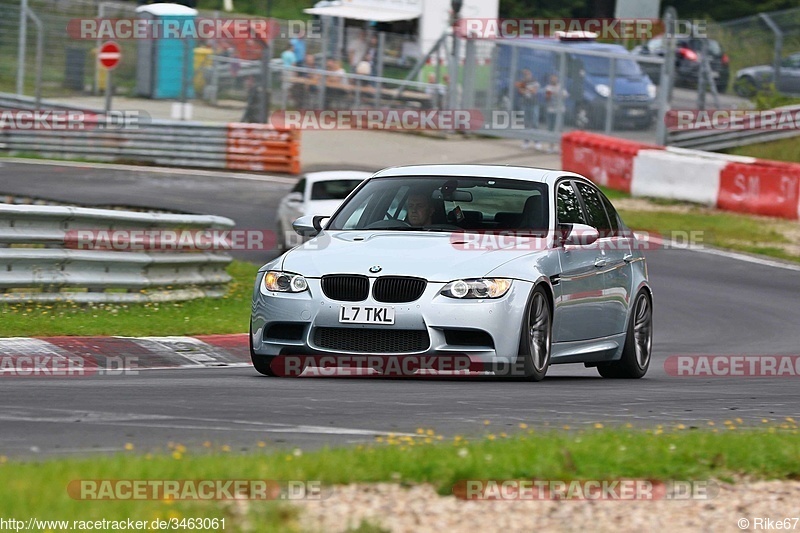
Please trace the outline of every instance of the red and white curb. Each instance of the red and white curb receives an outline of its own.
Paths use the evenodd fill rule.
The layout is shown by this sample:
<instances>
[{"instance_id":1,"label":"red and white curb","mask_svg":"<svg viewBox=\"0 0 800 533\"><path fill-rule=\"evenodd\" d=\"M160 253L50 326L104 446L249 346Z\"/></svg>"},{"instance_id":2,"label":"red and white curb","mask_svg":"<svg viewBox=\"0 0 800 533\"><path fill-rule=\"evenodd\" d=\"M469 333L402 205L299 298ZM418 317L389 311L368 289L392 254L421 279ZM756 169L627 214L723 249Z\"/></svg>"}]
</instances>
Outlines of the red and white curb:
<instances>
[{"instance_id":1,"label":"red and white curb","mask_svg":"<svg viewBox=\"0 0 800 533\"><path fill-rule=\"evenodd\" d=\"M223 367L242 367L251 366L247 334L147 337L100 336L86 337L65 336L36 338L18 337L0 338L0 376L7 374L20 374L20 369L59 367L66 361L78 361L89 367L101 369L132 370Z\"/></svg>"}]
</instances>

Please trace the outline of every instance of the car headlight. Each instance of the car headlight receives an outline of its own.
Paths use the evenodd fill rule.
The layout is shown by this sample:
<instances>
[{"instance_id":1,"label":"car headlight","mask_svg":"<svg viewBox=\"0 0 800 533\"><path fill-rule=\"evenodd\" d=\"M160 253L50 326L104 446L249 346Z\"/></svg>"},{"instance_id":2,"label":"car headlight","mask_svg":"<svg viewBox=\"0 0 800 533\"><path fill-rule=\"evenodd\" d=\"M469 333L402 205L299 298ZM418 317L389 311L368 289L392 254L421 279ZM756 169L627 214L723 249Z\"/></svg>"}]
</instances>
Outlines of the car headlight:
<instances>
[{"instance_id":1,"label":"car headlight","mask_svg":"<svg viewBox=\"0 0 800 533\"><path fill-rule=\"evenodd\" d=\"M651 83L647 85L647 93L650 98L653 99L655 98L657 93L657 89L655 85Z\"/></svg>"},{"instance_id":2,"label":"car headlight","mask_svg":"<svg viewBox=\"0 0 800 533\"><path fill-rule=\"evenodd\" d=\"M599 85L595 85L595 90L600 97L608 98L611 93L611 91L608 85L602 84L597 84Z\"/></svg>"},{"instance_id":3,"label":"car headlight","mask_svg":"<svg viewBox=\"0 0 800 533\"><path fill-rule=\"evenodd\" d=\"M304 277L300 275L287 272L277 271L268 271L263 278L263 284L265 289L275 292L286 292L295 293L302 292L308 289L308 284Z\"/></svg>"},{"instance_id":4,"label":"car headlight","mask_svg":"<svg viewBox=\"0 0 800 533\"><path fill-rule=\"evenodd\" d=\"M456 280L447 284L440 292L443 296L459 299L472 299L499 298L506 294L511 286L513 280L501 278L483 278L479 279Z\"/></svg>"}]
</instances>

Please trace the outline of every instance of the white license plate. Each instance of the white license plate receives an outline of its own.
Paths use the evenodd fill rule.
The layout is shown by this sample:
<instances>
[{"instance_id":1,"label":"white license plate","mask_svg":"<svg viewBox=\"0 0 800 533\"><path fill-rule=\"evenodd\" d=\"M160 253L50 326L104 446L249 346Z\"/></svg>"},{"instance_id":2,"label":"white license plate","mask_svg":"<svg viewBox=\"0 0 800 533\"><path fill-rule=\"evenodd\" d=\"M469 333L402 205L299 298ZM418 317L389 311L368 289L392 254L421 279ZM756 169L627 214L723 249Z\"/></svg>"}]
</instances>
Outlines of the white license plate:
<instances>
[{"instance_id":1,"label":"white license plate","mask_svg":"<svg viewBox=\"0 0 800 533\"><path fill-rule=\"evenodd\" d=\"M374 324L392 325L395 321L395 309L391 307L350 306L342 305L340 309L339 323Z\"/></svg>"},{"instance_id":2,"label":"white license plate","mask_svg":"<svg viewBox=\"0 0 800 533\"><path fill-rule=\"evenodd\" d=\"M718 78L721 75L719 74L721 73L712 71L711 76L714 79Z\"/></svg>"},{"instance_id":3,"label":"white license plate","mask_svg":"<svg viewBox=\"0 0 800 533\"><path fill-rule=\"evenodd\" d=\"M639 109L630 109L626 111L629 116L642 116L646 114L645 110Z\"/></svg>"}]
</instances>

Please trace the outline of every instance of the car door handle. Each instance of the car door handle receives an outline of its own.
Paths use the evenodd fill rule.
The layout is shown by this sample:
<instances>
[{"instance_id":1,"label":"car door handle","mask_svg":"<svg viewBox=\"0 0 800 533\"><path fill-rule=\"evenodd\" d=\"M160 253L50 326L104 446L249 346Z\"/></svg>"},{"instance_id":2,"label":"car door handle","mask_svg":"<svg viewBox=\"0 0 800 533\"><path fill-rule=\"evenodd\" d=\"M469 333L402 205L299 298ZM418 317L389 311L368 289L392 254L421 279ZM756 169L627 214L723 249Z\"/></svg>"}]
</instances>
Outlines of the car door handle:
<instances>
[{"instance_id":1,"label":"car door handle","mask_svg":"<svg viewBox=\"0 0 800 533\"><path fill-rule=\"evenodd\" d=\"M603 257L597 257L594 264L597 268L604 267L607 265L607 260Z\"/></svg>"},{"instance_id":2,"label":"car door handle","mask_svg":"<svg viewBox=\"0 0 800 533\"><path fill-rule=\"evenodd\" d=\"M633 262L634 258L633 254L629 253L628 253L623 256L623 260L625 263L629 263Z\"/></svg>"}]
</instances>

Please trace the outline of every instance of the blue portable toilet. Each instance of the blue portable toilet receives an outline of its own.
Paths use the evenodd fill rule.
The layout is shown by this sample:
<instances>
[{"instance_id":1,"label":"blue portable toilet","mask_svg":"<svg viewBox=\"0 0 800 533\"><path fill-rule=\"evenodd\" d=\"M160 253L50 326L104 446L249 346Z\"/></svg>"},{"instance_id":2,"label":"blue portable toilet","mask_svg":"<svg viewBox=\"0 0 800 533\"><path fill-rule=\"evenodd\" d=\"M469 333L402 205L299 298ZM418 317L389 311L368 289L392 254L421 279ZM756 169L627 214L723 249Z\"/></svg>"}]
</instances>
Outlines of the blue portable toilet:
<instances>
[{"instance_id":1,"label":"blue portable toilet","mask_svg":"<svg viewBox=\"0 0 800 533\"><path fill-rule=\"evenodd\" d=\"M158 3L138 7L136 11L140 18L152 20L152 25L158 29L157 38L151 39L139 39L138 44L136 94L156 99L180 99L185 85L186 98L194 98L194 67L193 52L195 43L193 38L180 38L181 31L169 32L180 36L166 38L163 29L166 24L182 29L188 20L195 21L199 11L192 8L172 3Z\"/></svg>"}]
</instances>

